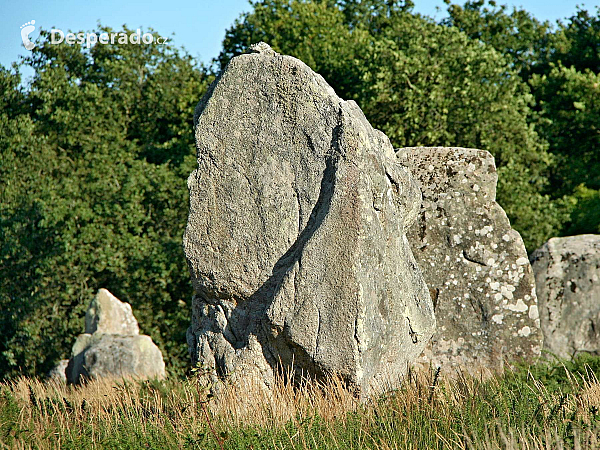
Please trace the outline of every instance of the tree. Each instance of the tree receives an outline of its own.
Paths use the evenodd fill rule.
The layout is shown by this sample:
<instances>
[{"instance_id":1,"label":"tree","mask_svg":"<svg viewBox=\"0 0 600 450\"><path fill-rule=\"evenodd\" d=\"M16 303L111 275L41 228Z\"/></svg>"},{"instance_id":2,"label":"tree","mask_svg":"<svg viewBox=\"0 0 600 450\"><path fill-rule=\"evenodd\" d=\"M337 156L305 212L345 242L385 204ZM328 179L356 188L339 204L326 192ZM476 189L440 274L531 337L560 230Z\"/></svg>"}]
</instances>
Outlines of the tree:
<instances>
[{"instance_id":1,"label":"tree","mask_svg":"<svg viewBox=\"0 0 600 450\"><path fill-rule=\"evenodd\" d=\"M143 332L149 334L161 348L171 372L181 373L187 365L185 330L189 323L190 282L181 245L188 207L185 179L196 165L192 129L193 109L212 78L195 66L192 59L165 45L97 45L88 50L78 45L51 45L47 42L37 46L25 62L36 70L31 86L23 92L18 86L18 75L2 69L1 86L10 106L1 112L0 225L2 244L0 258L0 308L3 312L0 345L0 376L44 374L60 358L68 357L73 340L83 329L83 314L98 288L104 287L131 304Z\"/></svg>"},{"instance_id":2,"label":"tree","mask_svg":"<svg viewBox=\"0 0 600 450\"><path fill-rule=\"evenodd\" d=\"M567 23L561 23L552 40L552 50L549 54L548 61L557 64L560 62L564 67L573 67L582 72L588 70L596 74L600 74L600 7L597 6L595 15L586 10L578 8L577 13L567 19Z\"/></svg>"},{"instance_id":3,"label":"tree","mask_svg":"<svg viewBox=\"0 0 600 450\"><path fill-rule=\"evenodd\" d=\"M441 22L444 26L455 27L466 34L470 39L477 40L491 46L502 54L508 57L515 70L519 72L526 82L534 71L540 72L540 67L545 65L553 30L549 22L540 22L527 11L516 7L509 13L506 5L498 5L496 1L490 0L470 0L465 2L463 6L452 4L450 0L444 0L448 7L448 17Z\"/></svg>"},{"instance_id":4,"label":"tree","mask_svg":"<svg viewBox=\"0 0 600 450\"><path fill-rule=\"evenodd\" d=\"M600 75L586 69L582 73L572 66L568 68L559 63L546 75L535 75L530 82L538 100L541 128L541 133L548 142L556 161L551 173L551 182L555 196L566 196L571 206L571 217L565 221L565 233L597 233L600 228L600 154Z\"/></svg>"},{"instance_id":5,"label":"tree","mask_svg":"<svg viewBox=\"0 0 600 450\"><path fill-rule=\"evenodd\" d=\"M471 38L480 40L493 47L512 59L514 66L520 69L521 76L528 84L535 100L534 112L529 121L548 144L553 163L549 170L549 183L545 191L553 198L553 204L562 211L560 215L565 217L557 234L596 232L600 226L597 212L600 184L599 121L598 88L600 69L600 8L596 10L596 16L585 10L579 9L576 14L552 28L546 23L540 23L524 10L515 9L509 14L505 6L497 6L494 1L467 1L464 6L449 5L449 17L444 23L449 26L455 26L466 32Z\"/></svg>"},{"instance_id":6,"label":"tree","mask_svg":"<svg viewBox=\"0 0 600 450\"><path fill-rule=\"evenodd\" d=\"M553 175L554 185L560 189L560 193L571 193L581 182L591 189L600 189L600 110L600 74L595 74L588 69L582 73L572 66L567 68L560 64L553 67L547 75L534 75L531 84L538 99L540 115L544 121L541 130L558 159L558 163L554 169Z\"/></svg>"}]
</instances>

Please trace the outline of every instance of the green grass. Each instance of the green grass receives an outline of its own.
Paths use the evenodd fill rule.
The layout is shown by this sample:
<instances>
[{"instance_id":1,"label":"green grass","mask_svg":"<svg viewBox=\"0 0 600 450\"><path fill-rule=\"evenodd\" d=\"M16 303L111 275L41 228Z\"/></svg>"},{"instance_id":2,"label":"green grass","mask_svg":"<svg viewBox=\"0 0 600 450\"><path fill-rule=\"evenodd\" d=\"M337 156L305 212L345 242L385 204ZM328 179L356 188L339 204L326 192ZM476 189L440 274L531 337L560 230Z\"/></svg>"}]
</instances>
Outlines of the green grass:
<instances>
[{"instance_id":1,"label":"green grass","mask_svg":"<svg viewBox=\"0 0 600 450\"><path fill-rule=\"evenodd\" d=\"M76 388L29 379L14 380L0 385L0 448L61 448L154 449L177 448L202 449L342 449L543 448L600 448L600 386L596 378L600 371L600 357L581 356L571 362L539 363L531 367L520 366L499 376L484 380L461 374L451 379L431 373L410 373L401 389L361 404L335 379L321 385L309 382L295 388L280 381L271 394L254 386L222 386L217 395L208 399L207 392L195 379L139 382L92 382L85 386Z\"/></svg>"}]
</instances>

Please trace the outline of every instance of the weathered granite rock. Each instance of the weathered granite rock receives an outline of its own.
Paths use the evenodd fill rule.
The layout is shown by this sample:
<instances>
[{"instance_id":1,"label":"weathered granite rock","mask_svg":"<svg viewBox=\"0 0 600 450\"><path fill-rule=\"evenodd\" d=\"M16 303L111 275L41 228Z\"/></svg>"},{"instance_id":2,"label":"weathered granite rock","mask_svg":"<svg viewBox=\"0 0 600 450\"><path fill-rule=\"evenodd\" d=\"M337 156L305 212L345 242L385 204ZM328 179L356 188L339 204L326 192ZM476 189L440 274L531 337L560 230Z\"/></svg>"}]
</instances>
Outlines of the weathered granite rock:
<instances>
[{"instance_id":1,"label":"weathered granite rock","mask_svg":"<svg viewBox=\"0 0 600 450\"><path fill-rule=\"evenodd\" d=\"M129 304L122 302L105 289L100 289L96 297L91 303L86 315L86 333L79 335L72 349L72 355L66 370L66 378L69 383L77 384L86 379L113 378L131 377L144 379L165 377L165 366L161 352L149 336L139 334L139 327Z\"/></svg>"},{"instance_id":2,"label":"weathered granite rock","mask_svg":"<svg viewBox=\"0 0 600 450\"><path fill-rule=\"evenodd\" d=\"M220 376L251 374L260 376L269 385L276 367L290 368L318 377L336 371L365 395L386 383L395 383L412 360L418 356L434 331L435 321L428 292L405 237L405 230L415 219L420 203L420 192L409 172L396 161L392 146L384 134L372 128L355 102L341 100L323 78L297 59L278 55L264 43L252 47L252 53L235 57L196 108L195 123L199 167L189 176L190 212L183 243L195 291L188 341L192 358Z\"/></svg>"},{"instance_id":3,"label":"weathered granite rock","mask_svg":"<svg viewBox=\"0 0 600 450\"><path fill-rule=\"evenodd\" d=\"M420 183L423 194L423 202L417 222L409 229L408 236L413 252L422 270L433 300L438 327L431 342L419 360L426 365L440 366L449 374L458 367L476 374L482 369L501 370L505 361L534 358L540 354L542 342L533 274L522 239L511 227L505 212L495 201L497 177L494 160L491 154L485 151L459 148L406 148L397 150L398 159L409 168Z\"/></svg>"},{"instance_id":4,"label":"weathered granite rock","mask_svg":"<svg viewBox=\"0 0 600 450\"><path fill-rule=\"evenodd\" d=\"M59 361L59 362L48 374L48 379L54 381L61 383L66 383L67 381L66 374L66 370L68 366L69 361L68 359L64 359Z\"/></svg>"},{"instance_id":5,"label":"weathered granite rock","mask_svg":"<svg viewBox=\"0 0 600 450\"><path fill-rule=\"evenodd\" d=\"M97 333L103 333L129 335L139 335L139 327L137 321L133 315L130 303L122 302L113 295L106 289L100 289L91 304L86 313L85 320L85 333L90 334Z\"/></svg>"},{"instance_id":6,"label":"weathered granite rock","mask_svg":"<svg viewBox=\"0 0 600 450\"><path fill-rule=\"evenodd\" d=\"M68 378L70 383L77 383L85 379L115 378L130 377L145 379L152 378L165 378L165 367L161 352L149 336L143 335L130 336L114 334L95 333L91 335L85 334L80 335L73 346L73 356L69 364Z\"/></svg>"},{"instance_id":7,"label":"weathered granite rock","mask_svg":"<svg viewBox=\"0 0 600 450\"><path fill-rule=\"evenodd\" d=\"M600 235L581 235L561 238L552 238L541 247L532 253L530 258L535 276L540 312L541 327L544 335L544 348L560 357L569 358L582 351L600 354Z\"/></svg>"}]
</instances>

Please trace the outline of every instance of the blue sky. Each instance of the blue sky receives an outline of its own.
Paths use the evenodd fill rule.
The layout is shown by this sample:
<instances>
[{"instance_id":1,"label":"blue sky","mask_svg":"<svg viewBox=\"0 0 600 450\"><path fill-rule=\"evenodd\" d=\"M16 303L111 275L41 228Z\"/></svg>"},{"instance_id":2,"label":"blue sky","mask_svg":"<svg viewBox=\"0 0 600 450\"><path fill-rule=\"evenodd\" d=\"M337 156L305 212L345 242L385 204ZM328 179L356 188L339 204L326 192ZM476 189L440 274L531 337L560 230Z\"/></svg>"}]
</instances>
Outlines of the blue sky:
<instances>
[{"instance_id":1,"label":"blue sky","mask_svg":"<svg viewBox=\"0 0 600 450\"><path fill-rule=\"evenodd\" d=\"M23 24L35 20L35 29L29 36L33 40L38 37L40 27L48 30L53 28L76 31L95 29L98 21L115 29L120 29L123 24L134 29L151 27L164 36L171 36L171 42L178 47L183 46L192 55L205 62L218 55L225 31L241 13L251 9L248 0L213 0L179 1L157 0L133 1L120 0L98 1L73 1L29 0L25 2L19 2L15 0L0 0L0 64L6 66L28 52L21 42L20 29ZM593 10L600 5L600 0L497 0L511 6L521 6L535 15L538 19L553 21L568 17L576 11L576 5L583 5L589 10ZM415 0L417 11L440 19L445 16L445 6L442 0ZM441 7L441 13L435 7Z\"/></svg>"}]
</instances>

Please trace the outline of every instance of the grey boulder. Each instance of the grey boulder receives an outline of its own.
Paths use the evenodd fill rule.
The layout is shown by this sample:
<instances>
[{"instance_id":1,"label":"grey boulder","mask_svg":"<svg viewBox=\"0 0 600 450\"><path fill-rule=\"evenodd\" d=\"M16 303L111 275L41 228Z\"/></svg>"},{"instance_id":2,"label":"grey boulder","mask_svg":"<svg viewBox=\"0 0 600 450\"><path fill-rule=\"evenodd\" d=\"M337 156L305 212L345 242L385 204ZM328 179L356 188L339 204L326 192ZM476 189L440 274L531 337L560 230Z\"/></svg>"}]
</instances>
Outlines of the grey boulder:
<instances>
[{"instance_id":1,"label":"grey boulder","mask_svg":"<svg viewBox=\"0 0 600 450\"><path fill-rule=\"evenodd\" d=\"M165 367L161 352L149 336L143 335L130 336L113 334L97 333L93 334L83 334L78 337L73 347L73 356L67 369L68 381L75 384L88 379L117 379L127 377L142 379L159 378L165 378Z\"/></svg>"},{"instance_id":2,"label":"grey boulder","mask_svg":"<svg viewBox=\"0 0 600 450\"><path fill-rule=\"evenodd\" d=\"M105 289L101 289L91 303L86 315L86 333L79 335L72 349L71 357L66 368L66 378L68 383L77 384L89 379L116 379L127 377L144 379L165 377L165 366L161 352L149 336L139 334L139 327L129 304L122 302Z\"/></svg>"},{"instance_id":3,"label":"grey boulder","mask_svg":"<svg viewBox=\"0 0 600 450\"><path fill-rule=\"evenodd\" d=\"M89 334L98 333L118 334L127 335L139 335L139 327L137 321L133 315L131 305L119 300L106 289L100 289L91 304L86 313L85 320L85 333Z\"/></svg>"},{"instance_id":4,"label":"grey boulder","mask_svg":"<svg viewBox=\"0 0 600 450\"><path fill-rule=\"evenodd\" d=\"M411 175L397 162L391 145L386 135L372 128L355 102L341 100L323 78L296 58L278 55L264 42L251 47L250 53L234 58L198 105L194 121L199 167L189 176L190 210L183 243L195 292L188 341L193 361L220 377L257 376L268 387L277 368L319 378L335 372L364 395L396 384L407 367L421 352L434 330L435 322L430 296L404 233L414 220L422 197Z\"/></svg>"},{"instance_id":5,"label":"grey boulder","mask_svg":"<svg viewBox=\"0 0 600 450\"><path fill-rule=\"evenodd\" d=\"M48 379L59 383L67 383L66 371L68 366L69 361L68 359L64 359L59 361L55 367L51 369L47 376Z\"/></svg>"},{"instance_id":6,"label":"grey boulder","mask_svg":"<svg viewBox=\"0 0 600 450\"><path fill-rule=\"evenodd\" d=\"M430 343L418 361L424 365L440 366L444 372L454 373L458 368L474 373L502 370L505 361L531 360L540 354L542 343L538 308L533 275L524 244L518 232L512 229L505 213L495 200L497 177L494 160L489 152L475 149L453 148L404 148L397 151L398 160L409 168L420 183L423 199L417 222L409 229L408 237L414 254L422 270L433 300L438 327Z\"/></svg>"},{"instance_id":7,"label":"grey boulder","mask_svg":"<svg viewBox=\"0 0 600 450\"><path fill-rule=\"evenodd\" d=\"M569 358L582 351L600 354L600 235L580 235L560 238L552 238L541 247L532 253L530 258L535 275L540 312L541 327L544 335L544 348L562 358Z\"/></svg>"}]
</instances>

